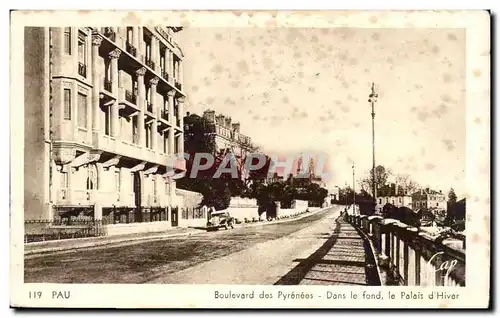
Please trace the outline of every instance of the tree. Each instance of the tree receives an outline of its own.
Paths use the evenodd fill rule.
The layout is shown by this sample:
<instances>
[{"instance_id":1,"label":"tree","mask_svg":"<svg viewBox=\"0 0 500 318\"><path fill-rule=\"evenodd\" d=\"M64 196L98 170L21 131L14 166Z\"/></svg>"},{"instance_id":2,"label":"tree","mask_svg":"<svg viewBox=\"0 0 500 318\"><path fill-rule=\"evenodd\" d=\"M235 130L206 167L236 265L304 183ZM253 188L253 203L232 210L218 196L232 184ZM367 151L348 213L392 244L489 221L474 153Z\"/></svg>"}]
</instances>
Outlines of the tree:
<instances>
[{"instance_id":1,"label":"tree","mask_svg":"<svg viewBox=\"0 0 500 318\"><path fill-rule=\"evenodd\" d=\"M375 167L375 179L377 187L378 188L386 185L390 172L391 171L387 170L384 166L380 165L379 165ZM362 189L368 192L373 192L373 169L370 169L370 175L362 179L360 183Z\"/></svg>"},{"instance_id":2,"label":"tree","mask_svg":"<svg viewBox=\"0 0 500 318\"><path fill-rule=\"evenodd\" d=\"M417 191L420 188L417 182L413 181L408 174L396 174L395 177L395 181L398 185L400 187L408 194L410 195Z\"/></svg>"},{"instance_id":3,"label":"tree","mask_svg":"<svg viewBox=\"0 0 500 318\"><path fill-rule=\"evenodd\" d=\"M457 202L457 197L455 193L453 188L451 188L448 195L448 202L449 204L453 204Z\"/></svg>"}]
</instances>

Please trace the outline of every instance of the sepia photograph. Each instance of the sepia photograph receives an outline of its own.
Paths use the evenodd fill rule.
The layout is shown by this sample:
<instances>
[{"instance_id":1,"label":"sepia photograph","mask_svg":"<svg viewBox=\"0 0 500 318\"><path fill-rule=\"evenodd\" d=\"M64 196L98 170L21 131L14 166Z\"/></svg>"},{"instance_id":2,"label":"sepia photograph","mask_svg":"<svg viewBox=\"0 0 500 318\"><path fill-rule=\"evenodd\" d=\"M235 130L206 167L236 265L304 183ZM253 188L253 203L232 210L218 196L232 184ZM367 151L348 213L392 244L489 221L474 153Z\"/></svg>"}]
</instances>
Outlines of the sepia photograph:
<instances>
[{"instance_id":1,"label":"sepia photograph","mask_svg":"<svg viewBox=\"0 0 500 318\"><path fill-rule=\"evenodd\" d=\"M467 125L482 124L480 133L489 137L489 104L479 108L488 117L470 117L468 43L470 35L466 27L421 25L419 13L402 27L376 25L392 13L364 13L365 27L348 22L341 24L280 24L281 12L229 12L219 14L173 12L178 18L139 19L132 13L121 13L121 19L77 21L49 19L43 24L19 25L22 93L19 106L25 114L19 119L23 132L19 178L24 185L18 215L23 241L16 243L22 258L21 274L23 283L67 287L45 292L49 299L70 299L72 285L138 284L149 286L226 286L210 290L211 300L293 298L293 290L266 292L230 288L236 286L274 287L312 285L322 288L296 297L305 301L320 298L327 302L357 300L390 300L393 286L422 288L428 292L394 290L400 305L408 300L462 301L458 293L472 284L469 253L484 238L489 243L489 210L476 215L480 223L470 223L470 200L486 202L470 193L470 163L484 170L475 182L482 183L489 208L489 141L480 144L482 153L469 148L474 136ZM225 14L237 21L268 18L262 25L222 23ZM489 14L475 11L475 20L484 21L482 31L489 33ZM350 294L337 286L370 287ZM32 287L28 299L46 297ZM295 19L307 20L308 13L296 13ZM431 18L454 14L440 11ZM489 62L489 35L485 55ZM489 244L480 248L489 253ZM472 76L481 77L479 69Z\"/></svg>"}]
</instances>

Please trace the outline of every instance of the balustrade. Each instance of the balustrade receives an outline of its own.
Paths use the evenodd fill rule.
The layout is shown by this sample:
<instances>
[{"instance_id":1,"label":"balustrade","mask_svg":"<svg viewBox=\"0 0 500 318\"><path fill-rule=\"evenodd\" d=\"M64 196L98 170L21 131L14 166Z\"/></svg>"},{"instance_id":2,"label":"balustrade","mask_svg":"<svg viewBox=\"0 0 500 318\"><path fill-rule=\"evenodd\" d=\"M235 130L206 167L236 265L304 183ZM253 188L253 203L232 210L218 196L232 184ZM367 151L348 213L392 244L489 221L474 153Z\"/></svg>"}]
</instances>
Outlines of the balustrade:
<instances>
[{"instance_id":1,"label":"balustrade","mask_svg":"<svg viewBox=\"0 0 500 318\"><path fill-rule=\"evenodd\" d=\"M426 232L393 219L384 219L379 216L361 216L345 215L346 220L369 237L373 244L379 265L387 275L389 281L385 284L391 284L415 286L465 286L465 238L450 232L437 236L433 236ZM462 248L453 248L447 244L446 240L458 236L458 240L462 240Z\"/></svg>"}]
</instances>

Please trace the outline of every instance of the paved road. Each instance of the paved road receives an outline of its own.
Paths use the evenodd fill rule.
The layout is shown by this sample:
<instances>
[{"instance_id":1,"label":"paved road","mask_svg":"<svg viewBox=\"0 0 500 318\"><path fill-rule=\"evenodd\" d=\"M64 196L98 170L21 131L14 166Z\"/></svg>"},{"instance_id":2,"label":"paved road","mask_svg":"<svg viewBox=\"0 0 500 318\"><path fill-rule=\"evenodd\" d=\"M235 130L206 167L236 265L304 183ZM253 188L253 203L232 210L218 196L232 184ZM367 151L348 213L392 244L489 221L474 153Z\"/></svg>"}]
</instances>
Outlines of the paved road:
<instances>
[{"instance_id":1,"label":"paved road","mask_svg":"<svg viewBox=\"0 0 500 318\"><path fill-rule=\"evenodd\" d=\"M301 259L306 259L317 251L331 236L336 226L335 220L338 216L341 209L335 208L321 214L321 218L310 220L308 226L290 233L279 238L259 243L236 253L191 267L187 269L168 275L160 276L149 283L192 284L255 284L272 285L294 270L299 263ZM254 232L247 235L257 235L258 232Z\"/></svg>"},{"instance_id":2,"label":"paved road","mask_svg":"<svg viewBox=\"0 0 500 318\"><path fill-rule=\"evenodd\" d=\"M306 258L317 251L331 236L336 225L335 220L340 213L341 207L334 207L301 219L279 224L263 225L252 227L237 228L233 230L197 234L186 237L170 238L158 241L144 242L117 247L100 248L95 250L84 250L61 254L44 255L39 257L25 258L25 282L84 283L181 283L274 284L298 265L297 259Z\"/></svg>"}]
</instances>

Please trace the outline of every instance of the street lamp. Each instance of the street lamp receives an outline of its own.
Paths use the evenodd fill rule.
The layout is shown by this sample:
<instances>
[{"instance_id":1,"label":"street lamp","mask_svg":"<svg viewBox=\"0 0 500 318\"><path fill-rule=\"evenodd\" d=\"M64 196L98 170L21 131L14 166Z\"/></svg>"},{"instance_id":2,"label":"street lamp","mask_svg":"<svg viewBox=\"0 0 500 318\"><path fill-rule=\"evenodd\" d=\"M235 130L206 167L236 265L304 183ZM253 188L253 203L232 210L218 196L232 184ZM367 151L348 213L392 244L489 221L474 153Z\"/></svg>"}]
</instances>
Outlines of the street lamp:
<instances>
[{"instance_id":1,"label":"street lamp","mask_svg":"<svg viewBox=\"0 0 500 318\"><path fill-rule=\"evenodd\" d=\"M348 204L347 197L348 199L347 192L347 180L345 183L345 197L346 205L345 203L346 207L346 211L347 209Z\"/></svg>"},{"instance_id":2,"label":"street lamp","mask_svg":"<svg viewBox=\"0 0 500 318\"><path fill-rule=\"evenodd\" d=\"M355 199L355 167L354 162L352 166L353 174L353 216L355 213L355 208L356 204Z\"/></svg>"},{"instance_id":3,"label":"street lamp","mask_svg":"<svg viewBox=\"0 0 500 318\"><path fill-rule=\"evenodd\" d=\"M371 90L368 101L371 105L372 110L371 114L372 118L372 179L373 195L375 203L374 208L374 214L378 214L378 212L376 208L377 202L377 190L376 186L375 167L375 134L374 123L375 115L374 106L377 101L378 95L375 91L374 87L374 83L372 83Z\"/></svg>"}]
</instances>

